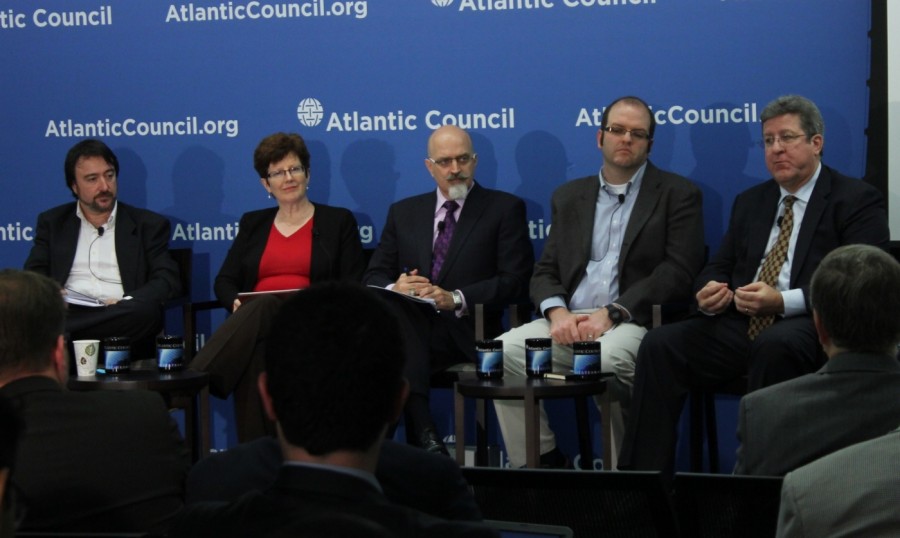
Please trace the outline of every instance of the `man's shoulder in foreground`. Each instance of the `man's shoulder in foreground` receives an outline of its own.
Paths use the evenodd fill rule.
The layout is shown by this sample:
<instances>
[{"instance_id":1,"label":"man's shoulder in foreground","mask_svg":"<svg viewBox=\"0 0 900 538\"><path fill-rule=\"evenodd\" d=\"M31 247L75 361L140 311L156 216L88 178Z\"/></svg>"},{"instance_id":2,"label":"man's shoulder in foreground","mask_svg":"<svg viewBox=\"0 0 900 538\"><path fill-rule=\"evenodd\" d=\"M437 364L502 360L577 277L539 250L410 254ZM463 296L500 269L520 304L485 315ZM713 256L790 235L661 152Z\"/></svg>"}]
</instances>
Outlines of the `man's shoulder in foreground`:
<instances>
[{"instance_id":1,"label":"man's shoulder in foreground","mask_svg":"<svg viewBox=\"0 0 900 538\"><path fill-rule=\"evenodd\" d=\"M370 484L355 476L316 467L287 465L281 468L274 486L265 492L256 491L245 494L233 503L199 503L184 509L170 536L243 536L250 532L260 536L274 535L292 529L310 529L326 523L334 526L358 524L363 528L367 525L374 529L383 529L385 536L495 536L492 530L480 523L448 521L391 502Z\"/></svg>"},{"instance_id":2,"label":"man's shoulder in foreground","mask_svg":"<svg viewBox=\"0 0 900 538\"><path fill-rule=\"evenodd\" d=\"M900 472L897 462L900 457L900 427L883 436L844 448L788 473L783 482L777 536L887 536L895 534L900 530L900 512L896 505Z\"/></svg>"}]
</instances>

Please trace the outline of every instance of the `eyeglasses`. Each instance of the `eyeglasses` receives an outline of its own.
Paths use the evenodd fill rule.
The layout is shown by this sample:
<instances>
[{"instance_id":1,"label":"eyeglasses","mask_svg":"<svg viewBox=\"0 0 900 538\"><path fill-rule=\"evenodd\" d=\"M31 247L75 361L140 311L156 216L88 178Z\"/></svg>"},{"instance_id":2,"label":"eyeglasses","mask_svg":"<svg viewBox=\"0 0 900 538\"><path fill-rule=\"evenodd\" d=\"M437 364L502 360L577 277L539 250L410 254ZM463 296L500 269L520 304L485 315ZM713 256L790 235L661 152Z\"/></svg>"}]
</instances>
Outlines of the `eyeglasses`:
<instances>
[{"instance_id":1,"label":"eyeglasses","mask_svg":"<svg viewBox=\"0 0 900 538\"><path fill-rule=\"evenodd\" d=\"M305 172L305 168L301 165L298 165L285 169L268 173L266 177L270 180L281 180L285 178L290 174L290 177L299 178L303 176Z\"/></svg>"},{"instance_id":2,"label":"eyeglasses","mask_svg":"<svg viewBox=\"0 0 900 538\"><path fill-rule=\"evenodd\" d=\"M799 142L801 138L808 138L808 135L804 134L784 134L777 137L775 136L767 136L763 138L763 143L766 148L772 148L776 142L780 142L783 147L787 147L792 146Z\"/></svg>"},{"instance_id":3,"label":"eyeglasses","mask_svg":"<svg viewBox=\"0 0 900 538\"><path fill-rule=\"evenodd\" d=\"M607 126L600 129L618 137L623 137L626 133L630 133L632 138L636 140L650 140L650 135L648 131L641 129L627 129L617 126Z\"/></svg>"},{"instance_id":4,"label":"eyeglasses","mask_svg":"<svg viewBox=\"0 0 900 538\"><path fill-rule=\"evenodd\" d=\"M460 166L464 166L475 160L477 158L477 154L470 155L468 154L463 154L458 156L442 158L436 160L429 157L427 160L442 168L447 168L451 166L454 161Z\"/></svg>"}]
</instances>

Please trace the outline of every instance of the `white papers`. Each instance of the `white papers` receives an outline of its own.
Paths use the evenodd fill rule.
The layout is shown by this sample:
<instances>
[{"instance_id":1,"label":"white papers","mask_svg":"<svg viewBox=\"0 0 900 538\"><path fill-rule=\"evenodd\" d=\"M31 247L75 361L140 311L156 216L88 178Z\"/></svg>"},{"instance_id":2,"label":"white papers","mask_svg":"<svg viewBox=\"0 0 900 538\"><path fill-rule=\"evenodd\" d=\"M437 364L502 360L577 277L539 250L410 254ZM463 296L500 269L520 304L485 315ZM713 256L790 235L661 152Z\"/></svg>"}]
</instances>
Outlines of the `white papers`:
<instances>
[{"instance_id":1,"label":"white papers","mask_svg":"<svg viewBox=\"0 0 900 538\"><path fill-rule=\"evenodd\" d=\"M437 308L435 300L431 298L424 298L403 293L371 284L367 287L369 287L388 292L394 293L402 297L412 301L425 304L429 304L437 310Z\"/></svg>"},{"instance_id":2,"label":"white papers","mask_svg":"<svg viewBox=\"0 0 900 538\"><path fill-rule=\"evenodd\" d=\"M64 297L65 302L76 305L91 307L102 307L107 305L104 301L67 288Z\"/></svg>"}]
</instances>

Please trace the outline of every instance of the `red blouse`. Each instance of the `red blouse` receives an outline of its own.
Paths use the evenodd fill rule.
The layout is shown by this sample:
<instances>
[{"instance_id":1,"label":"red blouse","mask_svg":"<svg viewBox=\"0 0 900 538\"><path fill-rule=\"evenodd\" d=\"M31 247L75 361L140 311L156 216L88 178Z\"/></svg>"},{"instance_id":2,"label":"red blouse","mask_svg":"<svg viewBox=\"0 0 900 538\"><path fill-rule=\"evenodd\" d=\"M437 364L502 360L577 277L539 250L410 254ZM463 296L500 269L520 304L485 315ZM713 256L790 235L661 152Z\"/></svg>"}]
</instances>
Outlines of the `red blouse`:
<instances>
[{"instance_id":1,"label":"red blouse","mask_svg":"<svg viewBox=\"0 0 900 538\"><path fill-rule=\"evenodd\" d=\"M285 236L272 224L266 246L260 261L257 283L253 291L271 291L296 288L303 289L310 285L310 276L312 241L313 219L310 219L304 226L289 236Z\"/></svg>"}]
</instances>

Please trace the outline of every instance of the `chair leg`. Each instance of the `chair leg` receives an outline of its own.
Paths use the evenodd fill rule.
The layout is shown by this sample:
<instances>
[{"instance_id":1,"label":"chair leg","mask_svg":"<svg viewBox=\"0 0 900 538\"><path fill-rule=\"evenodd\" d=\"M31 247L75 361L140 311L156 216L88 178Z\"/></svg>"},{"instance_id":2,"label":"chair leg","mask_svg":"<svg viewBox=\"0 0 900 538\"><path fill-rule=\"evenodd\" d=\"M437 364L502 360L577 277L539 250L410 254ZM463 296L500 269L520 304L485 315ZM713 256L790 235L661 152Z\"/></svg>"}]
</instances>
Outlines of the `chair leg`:
<instances>
[{"instance_id":1,"label":"chair leg","mask_svg":"<svg viewBox=\"0 0 900 538\"><path fill-rule=\"evenodd\" d=\"M698 473L703 472L703 441L704 407L702 403L704 397L704 393L700 391L694 391L690 393L689 411L690 459L691 471Z\"/></svg>"},{"instance_id":2,"label":"chair leg","mask_svg":"<svg viewBox=\"0 0 900 538\"><path fill-rule=\"evenodd\" d=\"M587 398L583 397L574 397L579 444L580 456L580 469L593 470L593 457L588 410L587 405Z\"/></svg>"},{"instance_id":3,"label":"chair leg","mask_svg":"<svg viewBox=\"0 0 900 538\"><path fill-rule=\"evenodd\" d=\"M717 417L715 407L715 393L708 392L704 394L704 412L706 416L706 424L707 442L710 473L719 473L719 457L717 435Z\"/></svg>"}]
</instances>

